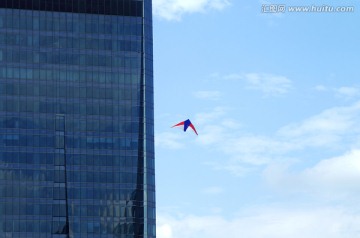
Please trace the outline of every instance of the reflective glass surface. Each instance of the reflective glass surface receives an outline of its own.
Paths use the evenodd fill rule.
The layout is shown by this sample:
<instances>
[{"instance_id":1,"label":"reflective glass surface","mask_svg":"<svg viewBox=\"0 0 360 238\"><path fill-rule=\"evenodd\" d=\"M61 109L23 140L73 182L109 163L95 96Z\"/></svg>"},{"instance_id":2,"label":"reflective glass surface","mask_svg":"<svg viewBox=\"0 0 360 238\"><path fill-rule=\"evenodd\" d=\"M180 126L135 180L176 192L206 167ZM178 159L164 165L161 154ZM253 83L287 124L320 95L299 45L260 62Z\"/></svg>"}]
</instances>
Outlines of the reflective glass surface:
<instances>
[{"instance_id":1,"label":"reflective glass surface","mask_svg":"<svg viewBox=\"0 0 360 238\"><path fill-rule=\"evenodd\" d=\"M38 10L21 6L0 8L0 237L20 238L43 237L106 238L110 237L131 238L155 238L155 196L153 110L152 30L151 1L131 1L144 7L141 15L95 13L50 11Z\"/></svg>"}]
</instances>

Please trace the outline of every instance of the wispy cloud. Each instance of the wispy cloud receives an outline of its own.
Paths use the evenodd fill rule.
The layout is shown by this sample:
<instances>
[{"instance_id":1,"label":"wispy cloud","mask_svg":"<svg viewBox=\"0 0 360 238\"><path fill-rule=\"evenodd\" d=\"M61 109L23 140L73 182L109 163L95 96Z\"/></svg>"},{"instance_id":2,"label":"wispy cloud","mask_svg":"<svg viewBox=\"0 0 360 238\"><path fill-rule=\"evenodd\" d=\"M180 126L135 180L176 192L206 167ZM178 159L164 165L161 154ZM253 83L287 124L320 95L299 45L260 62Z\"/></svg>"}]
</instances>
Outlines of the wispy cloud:
<instances>
[{"instance_id":1,"label":"wispy cloud","mask_svg":"<svg viewBox=\"0 0 360 238\"><path fill-rule=\"evenodd\" d=\"M352 193L353 195L357 193L359 195L360 189L358 185L360 182L360 149L353 149L339 156L329 158L321 160L314 165L299 171L289 171L291 170L290 166L275 165L270 167L265 171L264 175L271 183L284 185L284 181L286 183L295 184L302 189L313 190L327 190L337 194L340 191L346 191Z\"/></svg>"},{"instance_id":2,"label":"wispy cloud","mask_svg":"<svg viewBox=\"0 0 360 238\"><path fill-rule=\"evenodd\" d=\"M213 120L224 117L226 115L227 111L227 109L223 107L215 107L215 108L208 112L204 112L196 114L196 120L198 124L206 124L210 122L210 124L214 124L213 121Z\"/></svg>"},{"instance_id":3,"label":"wispy cloud","mask_svg":"<svg viewBox=\"0 0 360 238\"><path fill-rule=\"evenodd\" d=\"M237 122L230 117L228 111L223 108L217 108L210 112L198 114L196 118L199 120L202 133L196 140L199 144L227 156L226 160L222 159L217 165L216 161L211 161L211 165L219 169L225 169L236 175L240 175L255 168L260 168L281 161L285 158L291 158L294 153L310 149L333 150L343 151L356 144L359 138L360 129L360 102L347 106L330 108L321 112L298 123L290 124L280 128L271 135L251 134L247 133L244 127L227 127L225 121L230 120ZM313 158L318 160L321 158ZM211 123L214 121L218 123Z\"/></svg>"},{"instance_id":4,"label":"wispy cloud","mask_svg":"<svg viewBox=\"0 0 360 238\"><path fill-rule=\"evenodd\" d=\"M354 86L350 86L332 87L327 87L323 85L317 85L315 88L315 90L323 92L331 92L335 94L335 96L347 99L351 99L356 98L360 96L360 87Z\"/></svg>"},{"instance_id":5,"label":"wispy cloud","mask_svg":"<svg viewBox=\"0 0 360 238\"><path fill-rule=\"evenodd\" d=\"M217 186L214 186L210 187L203 189L203 193L210 195L214 195L221 194L223 192L223 188Z\"/></svg>"},{"instance_id":6,"label":"wispy cloud","mask_svg":"<svg viewBox=\"0 0 360 238\"><path fill-rule=\"evenodd\" d=\"M228 237L239 237L239 233L243 237L262 238L266 237L271 238L304 238L302 237L313 238L325 237L330 238L360 238L358 225L360 221L360 214L350 209L329 207L304 208L300 209L275 207L262 207L253 209L245 214L241 214L230 220L218 215L216 216L196 216L192 215L178 216L172 216L161 214L158 217L158 232L157 236L160 238L186 238L205 237L209 238Z\"/></svg>"},{"instance_id":7,"label":"wispy cloud","mask_svg":"<svg viewBox=\"0 0 360 238\"><path fill-rule=\"evenodd\" d=\"M157 236L161 238L172 238L173 236L172 228L170 224L164 223L163 224L157 225Z\"/></svg>"},{"instance_id":8,"label":"wispy cloud","mask_svg":"<svg viewBox=\"0 0 360 238\"><path fill-rule=\"evenodd\" d=\"M223 76L224 79L229 80L244 80L247 84L247 89L260 91L261 92L268 96L282 95L287 93L291 90L292 86L292 81L288 78L286 76L270 74L252 73L245 74L231 74Z\"/></svg>"},{"instance_id":9,"label":"wispy cloud","mask_svg":"<svg viewBox=\"0 0 360 238\"><path fill-rule=\"evenodd\" d=\"M215 153L212 160L207 163L215 169L227 171L236 176L243 176L253 172L262 172L263 177L270 189L274 188L281 193L280 197L296 196L296 201L289 201L289 207L274 207L270 204L265 207L253 210L244 214L234 215L232 219L227 219L222 215L206 216L183 215L179 216L159 214L158 225L158 238L231 237L237 237L240 232L245 237L261 238L265 237L274 238L290 237L295 238L305 237L314 238L322 237L335 238L360 238L360 231L358 227L360 220L360 215L357 203L360 196L360 143L360 101L348 105L328 108L300 121L280 127L272 133L267 134L247 132L241 121L233 118L230 108L219 107L197 114L195 118L202 133L196 138L196 142L205 149ZM217 187L205 187L202 192L211 195L221 194L222 189ZM313 207L299 208L302 202L309 204L313 202ZM332 155L328 156L326 151L336 151L337 156ZM272 199L280 196L271 194ZM220 214L211 212L208 208L209 214Z\"/></svg>"},{"instance_id":10,"label":"wispy cloud","mask_svg":"<svg viewBox=\"0 0 360 238\"><path fill-rule=\"evenodd\" d=\"M358 126L360 126L359 119L360 121L360 101L349 106L335 107L325 110L317 115L313 116L298 123L291 124L283 127L278 131L278 135L281 136L295 144L298 144L300 148L320 146L326 146L330 147L339 145L348 139L350 139L359 132Z\"/></svg>"},{"instance_id":11,"label":"wispy cloud","mask_svg":"<svg viewBox=\"0 0 360 238\"><path fill-rule=\"evenodd\" d=\"M351 188L360 191L359 185L360 181L360 150L356 149L337 157L323 160L314 166L305 170L302 175L307 182L313 185L316 184L322 187L326 187L330 189L339 188Z\"/></svg>"},{"instance_id":12,"label":"wispy cloud","mask_svg":"<svg viewBox=\"0 0 360 238\"><path fill-rule=\"evenodd\" d=\"M221 93L218 91L196 91L198 92L194 92L193 95L197 98L205 100L211 100L216 101L220 99L221 97Z\"/></svg>"},{"instance_id":13,"label":"wispy cloud","mask_svg":"<svg viewBox=\"0 0 360 238\"><path fill-rule=\"evenodd\" d=\"M289 164L275 164L271 165L264 170L263 175L264 180L273 188L287 194L296 194L300 197L304 196L306 197L319 198L324 203L335 203L350 204L357 203L360 196L360 190L359 186L360 180L360 149L353 149L339 156L323 159L317 163L304 169L294 169L296 163L292 166Z\"/></svg>"},{"instance_id":14,"label":"wispy cloud","mask_svg":"<svg viewBox=\"0 0 360 238\"><path fill-rule=\"evenodd\" d=\"M313 88L318 91L327 91L328 90L326 86L322 85L317 85Z\"/></svg>"},{"instance_id":15,"label":"wispy cloud","mask_svg":"<svg viewBox=\"0 0 360 238\"><path fill-rule=\"evenodd\" d=\"M165 133L160 133L156 134L155 139L155 145L158 147L160 147L168 149L180 149L184 147L184 144L180 142L184 140L180 139L182 138L181 134L172 133L168 132L163 132Z\"/></svg>"},{"instance_id":16,"label":"wispy cloud","mask_svg":"<svg viewBox=\"0 0 360 238\"><path fill-rule=\"evenodd\" d=\"M344 97L348 98L352 98L360 96L360 88L356 87L339 87L341 88L337 88L335 91L338 95Z\"/></svg>"},{"instance_id":17,"label":"wispy cloud","mask_svg":"<svg viewBox=\"0 0 360 238\"><path fill-rule=\"evenodd\" d=\"M259 74L254 73L250 74L245 74L244 78L249 84L248 88L261 91L266 94L269 95L278 95L287 93L291 88L292 83L291 82L287 77L283 76L267 74Z\"/></svg>"},{"instance_id":18,"label":"wispy cloud","mask_svg":"<svg viewBox=\"0 0 360 238\"><path fill-rule=\"evenodd\" d=\"M184 14L204 12L211 10L221 10L230 5L230 0L153 0L153 9L154 15L162 18L168 20L180 20Z\"/></svg>"}]
</instances>

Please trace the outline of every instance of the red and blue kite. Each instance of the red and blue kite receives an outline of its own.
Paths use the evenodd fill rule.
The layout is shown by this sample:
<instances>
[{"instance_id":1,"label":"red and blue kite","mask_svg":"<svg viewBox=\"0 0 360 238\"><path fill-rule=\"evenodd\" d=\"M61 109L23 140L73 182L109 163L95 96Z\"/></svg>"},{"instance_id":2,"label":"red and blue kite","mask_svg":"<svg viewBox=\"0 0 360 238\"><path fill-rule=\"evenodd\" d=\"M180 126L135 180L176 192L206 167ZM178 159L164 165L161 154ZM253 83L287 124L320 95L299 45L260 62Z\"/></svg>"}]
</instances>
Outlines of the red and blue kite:
<instances>
[{"instance_id":1,"label":"red and blue kite","mask_svg":"<svg viewBox=\"0 0 360 238\"><path fill-rule=\"evenodd\" d=\"M172 128L178 126L182 126L183 124L184 128L184 133L188 128L188 127L192 128L192 129L195 133L197 136L198 134L194 126L189 119L186 120L181 122L173 126L172 127Z\"/></svg>"}]
</instances>

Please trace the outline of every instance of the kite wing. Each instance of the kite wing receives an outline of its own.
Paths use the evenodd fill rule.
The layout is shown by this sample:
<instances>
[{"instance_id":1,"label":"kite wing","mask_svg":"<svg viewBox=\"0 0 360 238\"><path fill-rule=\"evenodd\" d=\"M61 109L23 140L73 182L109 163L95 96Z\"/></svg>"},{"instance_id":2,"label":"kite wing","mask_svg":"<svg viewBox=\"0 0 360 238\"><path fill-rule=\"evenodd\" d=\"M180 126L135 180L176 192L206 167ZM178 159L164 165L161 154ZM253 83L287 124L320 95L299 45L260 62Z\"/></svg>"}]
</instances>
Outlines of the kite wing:
<instances>
[{"instance_id":1,"label":"kite wing","mask_svg":"<svg viewBox=\"0 0 360 238\"><path fill-rule=\"evenodd\" d=\"M196 135L198 135L198 134L193 124L191 123L189 126L192 128Z\"/></svg>"},{"instance_id":2,"label":"kite wing","mask_svg":"<svg viewBox=\"0 0 360 238\"><path fill-rule=\"evenodd\" d=\"M192 128L192 129L195 133L197 136L198 134L194 126L189 119L186 120L181 122L171 127L182 126L184 126L184 133L188 128L188 127Z\"/></svg>"},{"instance_id":3,"label":"kite wing","mask_svg":"<svg viewBox=\"0 0 360 238\"><path fill-rule=\"evenodd\" d=\"M172 127L172 128L177 126L184 125L185 120L184 122L183 120L183 122L181 122L173 126Z\"/></svg>"}]
</instances>

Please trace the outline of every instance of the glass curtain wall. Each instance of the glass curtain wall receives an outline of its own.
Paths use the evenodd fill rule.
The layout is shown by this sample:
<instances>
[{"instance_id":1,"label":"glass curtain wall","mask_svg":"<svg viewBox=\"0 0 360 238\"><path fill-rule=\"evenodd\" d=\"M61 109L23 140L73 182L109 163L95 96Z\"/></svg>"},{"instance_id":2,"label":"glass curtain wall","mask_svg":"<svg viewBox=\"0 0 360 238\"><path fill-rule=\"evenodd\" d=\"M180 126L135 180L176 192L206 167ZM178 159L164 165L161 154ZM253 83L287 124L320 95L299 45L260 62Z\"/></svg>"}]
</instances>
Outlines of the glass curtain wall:
<instances>
[{"instance_id":1,"label":"glass curtain wall","mask_svg":"<svg viewBox=\"0 0 360 238\"><path fill-rule=\"evenodd\" d=\"M19 0L9 0L0 2L0 237L12 238L71 237L94 237L155 238L155 200L153 104L152 38L151 1L111 0L72 1L44 0L23 1Z\"/></svg>"}]
</instances>

